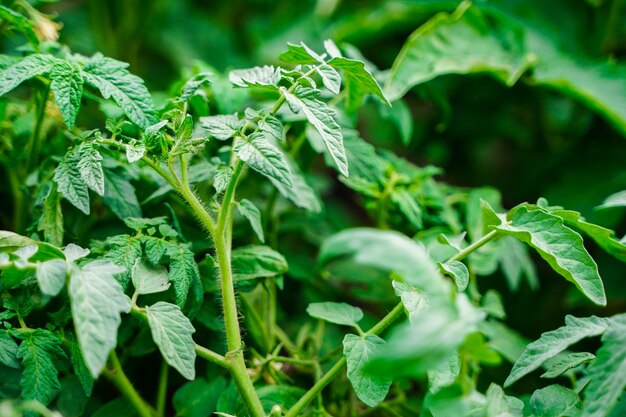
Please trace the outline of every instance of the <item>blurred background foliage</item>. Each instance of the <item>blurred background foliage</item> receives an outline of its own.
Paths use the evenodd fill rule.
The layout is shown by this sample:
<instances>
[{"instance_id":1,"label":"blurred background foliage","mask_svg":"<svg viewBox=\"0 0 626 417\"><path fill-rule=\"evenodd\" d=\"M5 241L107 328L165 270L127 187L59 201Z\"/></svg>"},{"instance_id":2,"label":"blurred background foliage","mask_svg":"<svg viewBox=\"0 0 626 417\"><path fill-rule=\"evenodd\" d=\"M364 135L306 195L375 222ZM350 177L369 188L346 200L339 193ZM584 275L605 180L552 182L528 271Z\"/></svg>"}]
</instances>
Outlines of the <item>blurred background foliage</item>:
<instances>
[{"instance_id":1,"label":"blurred background foliage","mask_svg":"<svg viewBox=\"0 0 626 417\"><path fill-rule=\"evenodd\" d=\"M550 203L581 212L588 220L616 230L619 238L626 232L625 208L596 209L610 195L626 188L626 76L620 61L626 52L626 0L494 0L473 2L519 24L521 40L529 49L529 59L544 59L511 87L489 74L444 75L415 86L390 110L381 111L379 103L371 101L360 111L359 132L368 142L392 151L421 166L432 165L442 168L441 180L460 187L493 187L501 191L504 207L509 208L521 202L546 197ZM382 72L390 68L410 34L440 11L452 12L460 5L458 1L287 0L275 1L253 0L206 1L192 0L66 0L35 5L63 25L59 41L76 52L91 55L96 51L130 63L131 71L144 78L155 99L193 71L192 67L212 67L217 73L264 64L276 64L287 42L305 42L318 51L324 39L354 46ZM511 292L500 273L481 279L479 285L499 290L503 295L509 325L530 339L561 324L565 313L581 316L592 314L609 315L626 310L626 267L589 243L588 248L598 262L610 298L608 309L600 310L580 301L569 284L554 278L554 273L538 262L541 296L524 284L518 292ZM337 228L372 223L360 208L359 196L344 187L334 187L334 198L324 200ZM313 220L283 218L284 246L289 246L289 226L300 235L303 220L305 236L330 234ZM288 256L292 273L306 272L306 262L298 266L297 253ZM0 50L12 49L8 39ZM283 300L285 310L290 311L289 300Z\"/></svg>"}]
</instances>

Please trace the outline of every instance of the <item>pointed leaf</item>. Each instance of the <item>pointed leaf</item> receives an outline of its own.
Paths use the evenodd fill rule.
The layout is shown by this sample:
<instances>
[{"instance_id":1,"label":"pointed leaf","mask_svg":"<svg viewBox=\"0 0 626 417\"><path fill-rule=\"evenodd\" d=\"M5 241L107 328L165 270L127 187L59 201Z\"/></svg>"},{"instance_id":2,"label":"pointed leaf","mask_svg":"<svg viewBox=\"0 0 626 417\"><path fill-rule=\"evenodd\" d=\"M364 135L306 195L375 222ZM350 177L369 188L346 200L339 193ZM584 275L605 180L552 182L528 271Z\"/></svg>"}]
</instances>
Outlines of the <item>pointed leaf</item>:
<instances>
[{"instance_id":1,"label":"pointed leaf","mask_svg":"<svg viewBox=\"0 0 626 417\"><path fill-rule=\"evenodd\" d=\"M527 207L521 206L513 212L510 222L496 227L501 233L510 235L532 246L551 267L569 281L574 283L580 291L596 304L606 305L606 297L602 281L599 275L597 265L583 246L583 241L580 235L564 225L562 219L539 209L529 211Z\"/></svg>"},{"instance_id":2,"label":"pointed leaf","mask_svg":"<svg viewBox=\"0 0 626 417\"><path fill-rule=\"evenodd\" d=\"M192 336L195 330L188 318L184 316L179 307L173 304L162 302L159 302L146 308L146 312L153 339L159 348L163 356L168 364L176 369L186 378L191 380L195 378L195 359L196 357L195 346Z\"/></svg>"},{"instance_id":3,"label":"pointed leaf","mask_svg":"<svg viewBox=\"0 0 626 417\"><path fill-rule=\"evenodd\" d=\"M462 262L458 261L450 261L439 265L443 270L454 279L455 282L459 291L463 291L466 289L469 282L469 272L466 266Z\"/></svg>"},{"instance_id":4,"label":"pointed leaf","mask_svg":"<svg viewBox=\"0 0 626 417\"><path fill-rule=\"evenodd\" d=\"M77 160L77 165L82 181L92 190L103 197L105 190L104 175L102 167L102 157L96 148L91 143L83 143L78 147L76 156Z\"/></svg>"},{"instance_id":5,"label":"pointed leaf","mask_svg":"<svg viewBox=\"0 0 626 417\"><path fill-rule=\"evenodd\" d=\"M381 88L370 72L365 67L363 62L351 59L340 57L336 57L327 62L330 66L343 71L346 86L347 96L346 103L349 111L356 110L361 104L365 96L369 94L375 95L386 104L390 105Z\"/></svg>"},{"instance_id":6,"label":"pointed leaf","mask_svg":"<svg viewBox=\"0 0 626 417\"><path fill-rule=\"evenodd\" d=\"M267 66L248 68L250 69L234 70L229 73L229 81L235 85L240 87L261 86L277 86L281 78L280 68L275 68L274 66Z\"/></svg>"},{"instance_id":7,"label":"pointed leaf","mask_svg":"<svg viewBox=\"0 0 626 417\"><path fill-rule=\"evenodd\" d=\"M204 117L200 118L200 123L203 129L204 129L213 137L219 140L225 140L235 136L244 125L245 121L238 118L236 114L234 115L219 115Z\"/></svg>"},{"instance_id":8,"label":"pointed leaf","mask_svg":"<svg viewBox=\"0 0 626 417\"><path fill-rule=\"evenodd\" d=\"M55 99L65 123L69 130L73 128L80 108L83 92L83 80L80 68L65 61L58 61L53 67L50 76L50 88L54 95Z\"/></svg>"},{"instance_id":9,"label":"pointed leaf","mask_svg":"<svg viewBox=\"0 0 626 417\"><path fill-rule=\"evenodd\" d=\"M264 235L261 220L261 215L260 211L256 205L247 199L242 199L239 203L237 207L240 214L247 219L251 226L253 230L261 242L265 242Z\"/></svg>"},{"instance_id":10,"label":"pointed leaf","mask_svg":"<svg viewBox=\"0 0 626 417\"><path fill-rule=\"evenodd\" d=\"M348 334L344 337L343 344L343 352L346 358L347 364L347 375L359 399L369 406L374 407L383 401L387 394L392 381L389 377L372 376L364 372L364 365L374 356L380 352L382 347L385 345L385 341L376 335L368 335L364 337L360 337L352 334Z\"/></svg>"},{"instance_id":11,"label":"pointed leaf","mask_svg":"<svg viewBox=\"0 0 626 417\"><path fill-rule=\"evenodd\" d=\"M88 188L82 178L77 165L79 161L76 152L70 151L60 162L54 172L54 180L58 187L58 191L73 205L87 215L90 215L90 201Z\"/></svg>"},{"instance_id":12,"label":"pointed leaf","mask_svg":"<svg viewBox=\"0 0 626 417\"><path fill-rule=\"evenodd\" d=\"M0 72L0 96L1 96L12 90L25 81L31 78L48 73L51 71L54 65L58 60L51 55L35 54L26 57L18 62L12 65Z\"/></svg>"},{"instance_id":13,"label":"pointed leaf","mask_svg":"<svg viewBox=\"0 0 626 417\"><path fill-rule=\"evenodd\" d=\"M173 284L176 300L176 304L182 308L189 302L189 294L191 290L195 300L201 296L201 286L200 277L197 264L194 258L194 254L182 244L169 244L166 254L172 259L169 268L169 281Z\"/></svg>"},{"instance_id":14,"label":"pointed leaf","mask_svg":"<svg viewBox=\"0 0 626 417\"><path fill-rule=\"evenodd\" d=\"M284 257L279 253L267 246L250 245L237 248L232 251L232 265L235 281L242 281L274 276L286 273L288 270L288 264Z\"/></svg>"},{"instance_id":15,"label":"pointed leaf","mask_svg":"<svg viewBox=\"0 0 626 417\"><path fill-rule=\"evenodd\" d=\"M553 357L564 350L569 346L587 337L592 337L602 334L606 329L609 323L607 319L592 316L587 318L578 318L568 315L565 319L566 325L555 330L543 333L539 339L529 344L515 363L508 378L505 382L504 387L509 386L524 376L538 368L547 360Z\"/></svg>"},{"instance_id":16,"label":"pointed leaf","mask_svg":"<svg viewBox=\"0 0 626 417\"><path fill-rule=\"evenodd\" d=\"M540 376L543 378L555 378L560 376L566 372L592 360L595 359L595 355L587 352L576 352L567 354L556 362L552 364L548 370Z\"/></svg>"},{"instance_id":17,"label":"pointed leaf","mask_svg":"<svg viewBox=\"0 0 626 417\"><path fill-rule=\"evenodd\" d=\"M275 179L286 187L291 187L293 183L291 177L291 172L282 152L273 145L270 138L264 132L257 132L246 138L240 137L235 138L233 149L237 154L239 158L253 169L271 179Z\"/></svg>"},{"instance_id":18,"label":"pointed leaf","mask_svg":"<svg viewBox=\"0 0 626 417\"><path fill-rule=\"evenodd\" d=\"M89 263L81 267L73 266L70 272L70 283L69 290L72 308L72 314L76 329L77 338L87 367L95 379L99 375L105 364L109 353L116 345L118 328L121 322L120 314L130 312L130 301L123 291L121 286L114 276L125 270L109 261L99 260Z\"/></svg>"},{"instance_id":19,"label":"pointed leaf","mask_svg":"<svg viewBox=\"0 0 626 417\"><path fill-rule=\"evenodd\" d=\"M166 291L170 286L168 272L166 268L160 265L155 265L147 263L140 258L137 258L132 269L131 275L133 284L138 294L151 294Z\"/></svg>"},{"instance_id":20,"label":"pointed leaf","mask_svg":"<svg viewBox=\"0 0 626 417\"><path fill-rule=\"evenodd\" d=\"M334 119L336 112L316 97L320 94L319 91L299 86L294 90L293 94L281 87L281 91L292 110L298 111L302 111L308 121L320 135L329 153L341 174L348 177L348 162L343 142L343 137L340 127Z\"/></svg>"},{"instance_id":21,"label":"pointed leaf","mask_svg":"<svg viewBox=\"0 0 626 417\"><path fill-rule=\"evenodd\" d=\"M8 331L0 328L0 364L12 368L18 369L20 365L17 359L18 346L16 342L10 335Z\"/></svg>"}]
</instances>

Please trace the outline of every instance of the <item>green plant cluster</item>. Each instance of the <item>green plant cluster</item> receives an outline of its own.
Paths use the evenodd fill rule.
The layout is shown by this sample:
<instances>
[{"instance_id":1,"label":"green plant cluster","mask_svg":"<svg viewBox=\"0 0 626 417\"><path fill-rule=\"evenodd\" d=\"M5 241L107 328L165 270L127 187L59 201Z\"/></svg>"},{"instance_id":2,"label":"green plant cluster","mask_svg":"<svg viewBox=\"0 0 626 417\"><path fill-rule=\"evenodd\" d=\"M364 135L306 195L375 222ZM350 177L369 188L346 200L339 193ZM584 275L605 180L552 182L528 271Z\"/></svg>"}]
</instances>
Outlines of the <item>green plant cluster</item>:
<instances>
[{"instance_id":1,"label":"green plant cluster","mask_svg":"<svg viewBox=\"0 0 626 417\"><path fill-rule=\"evenodd\" d=\"M626 414L626 315L622 296L601 279L602 259L626 262L626 243L610 229L585 219L578 211L550 204L544 197L505 209L500 191L490 187L463 187L444 181L443 170L393 151L415 138L411 93L430 86L433 98L440 93L429 81L456 75L469 83L482 73L505 89L528 88L566 97L620 136L626 134L626 68L616 60L564 53L550 30L516 12L515 2L428 2L434 13L407 38L388 71L376 67L354 45L333 42L287 43L271 64L221 72L198 61L164 92L152 93L126 63L100 54L79 54L57 40L57 23L24 0L0 4L0 161L3 177L0 242L0 417L8 416L237 416L333 416L616 417ZM507 294L528 291L552 304L563 303L563 294L548 292L545 279L569 290L566 302L583 307L532 341L520 335L506 320L514 305ZM598 211L626 205L623 191L608 197ZM375 129L376 121L386 121L392 129Z\"/></svg>"}]
</instances>

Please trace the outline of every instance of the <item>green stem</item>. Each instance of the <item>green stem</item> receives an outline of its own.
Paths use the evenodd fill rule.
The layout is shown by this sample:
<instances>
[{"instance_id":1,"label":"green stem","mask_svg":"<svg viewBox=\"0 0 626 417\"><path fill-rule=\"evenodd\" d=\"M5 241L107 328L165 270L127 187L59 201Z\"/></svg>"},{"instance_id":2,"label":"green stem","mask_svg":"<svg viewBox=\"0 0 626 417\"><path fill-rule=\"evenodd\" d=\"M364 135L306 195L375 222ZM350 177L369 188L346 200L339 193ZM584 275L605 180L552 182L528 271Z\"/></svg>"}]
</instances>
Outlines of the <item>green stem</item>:
<instances>
[{"instance_id":1,"label":"green stem","mask_svg":"<svg viewBox=\"0 0 626 417\"><path fill-rule=\"evenodd\" d=\"M153 411L149 405L142 398L128 379L121 366L119 359L113 350L109 356L109 361L112 369L105 369L104 374L120 391L133 405L141 417L154 417Z\"/></svg>"},{"instance_id":2,"label":"green stem","mask_svg":"<svg viewBox=\"0 0 626 417\"><path fill-rule=\"evenodd\" d=\"M39 155L41 147L41 129L44 119L46 106L49 94L49 83L47 83L45 88L42 92L42 98L40 103L38 103L37 112L35 123L28 145L28 160L26 168L26 176L30 173L38 163Z\"/></svg>"},{"instance_id":3,"label":"green stem","mask_svg":"<svg viewBox=\"0 0 626 417\"><path fill-rule=\"evenodd\" d=\"M169 367L167 363L163 360L160 374L157 395L156 408L157 416L161 417L165 417L165 412L167 395L168 375Z\"/></svg>"},{"instance_id":4,"label":"green stem","mask_svg":"<svg viewBox=\"0 0 626 417\"><path fill-rule=\"evenodd\" d=\"M459 261L465 258L473 252L483 246L494 238L495 238L498 233L498 230L493 230L488 233L459 252L450 258L447 262L454 261Z\"/></svg>"},{"instance_id":5,"label":"green stem","mask_svg":"<svg viewBox=\"0 0 626 417\"><path fill-rule=\"evenodd\" d=\"M285 417L294 417L298 415L341 371L346 364L346 360L344 356L286 413ZM399 302L393 309L364 335L377 335L381 333L399 317L403 314L404 310L403 302ZM450 258L447 262L455 260L460 261L484 245L497 236L498 230L493 230L484 236Z\"/></svg>"},{"instance_id":6,"label":"green stem","mask_svg":"<svg viewBox=\"0 0 626 417\"><path fill-rule=\"evenodd\" d=\"M207 348L200 345L196 344L195 349L197 355L202 358L217 365L226 369L230 369L230 365L225 357Z\"/></svg>"},{"instance_id":7,"label":"green stem","mask_svg":"<svg viewBox=\"0 0 626 417\"><path fill-rule=\"evenodd\" d=\"M307 405L316 398L316 397L343 369L347 363L345 357L342 357L327 373L323 375L307 393L286 413L285 417L294 417L304 410ZM402 303L399 303L379 322L373 327L365 333L365 336L370 335L378 335L383 331L404 313L404 307Z\"/></svg>"}]
</instances>

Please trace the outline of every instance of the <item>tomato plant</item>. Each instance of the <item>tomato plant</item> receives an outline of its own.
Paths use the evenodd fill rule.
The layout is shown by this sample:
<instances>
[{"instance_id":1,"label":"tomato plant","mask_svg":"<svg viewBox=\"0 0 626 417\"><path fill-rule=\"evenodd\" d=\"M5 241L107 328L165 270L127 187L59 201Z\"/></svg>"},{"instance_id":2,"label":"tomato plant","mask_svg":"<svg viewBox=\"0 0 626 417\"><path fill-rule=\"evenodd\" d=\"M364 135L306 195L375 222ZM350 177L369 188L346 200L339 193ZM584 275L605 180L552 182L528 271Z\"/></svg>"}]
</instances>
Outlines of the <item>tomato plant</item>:
<instances>
[{"instance_id":1,"label":"tomato plant","mask_svg":"<svg viewBox=\"0 0 626 417\"><path fill-rule=\"evenodd\" d=\"M404 4L406 14L421 13L424 19L394 54L389 70L383 70L347 41L280 42L284 50L252 67L220 70L197 60L163 91L153 90L125 62L59 41L60 24L43 11L52 6L22 1L0 3L0 164L3 174L0 244L0 415L53 416L300 416L619 416L626 412L626 320L623 285L600 277L604 269L623 274L626 242L604 223L619 226L619 208L626 205L623 191L610 195L599 181L595 186L606 200L597 200L592 222L580 214L589 210L559 206L538 195L532 202L503 203L503 195L515 190L458 184L440 168L419 160L437 159L433 142L422 156L412 153L425 112L415 95L440 106L443 115L435 130L448 131L455 85L470 85L484 104L490 91L518 92L547 101L543 132L551 141L596 126L619 137L626 132L626 71L619 61L619 0L610 5L602 54L586 55L560 49L561 32L547 27L545 10L535 3L539 18L508 1ZM328 25L339 38L372 32L359 21L396 15L383 7ZM543 333L531 340L515 329L506 314L516 315ZM467 133L488 136L500 129L483 113ZM542 174L542 162L534 159L510 184ZM104 20L112 10L94 0L86 6ZM119 10L120 30L137 24ZM125 43L114 36L109 41L117 57ZM503 116L503 127L522 137L508 119ZM602 15L603 5L585 5ZM474 116L472 102L461 111Z\"/></svg>"}]
</instances>

